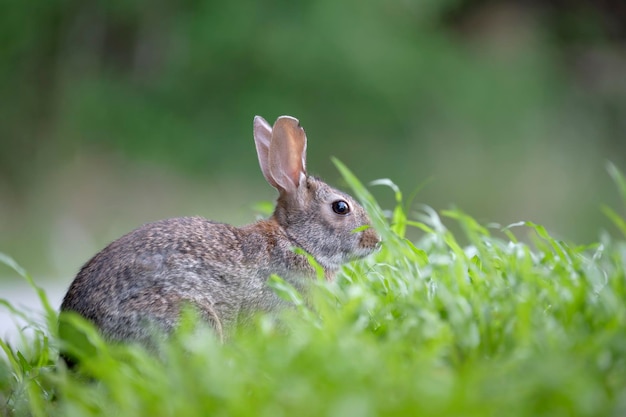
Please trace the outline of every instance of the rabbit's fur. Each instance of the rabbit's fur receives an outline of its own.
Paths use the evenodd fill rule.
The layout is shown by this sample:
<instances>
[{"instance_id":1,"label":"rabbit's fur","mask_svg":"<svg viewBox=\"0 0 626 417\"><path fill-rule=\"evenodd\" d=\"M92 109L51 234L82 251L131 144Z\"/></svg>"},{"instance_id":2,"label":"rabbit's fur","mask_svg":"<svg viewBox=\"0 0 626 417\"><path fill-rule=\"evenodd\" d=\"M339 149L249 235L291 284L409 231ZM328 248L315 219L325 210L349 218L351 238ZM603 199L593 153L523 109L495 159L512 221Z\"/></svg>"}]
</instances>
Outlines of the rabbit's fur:
<instances>
[{"instance_id":1,"label":"rabbit's fur","mask_svg":"<svg viewBox=\"0 0 626 417\"><path fill-rule=\"evenodd\" d=\"M265 284L270 274L277 274L302 292L316 274L305 256L295 253L292 248L299 247L310 253L323 268L327 279L331 279L342 263L371 254L379 245L379 238L373 228L353 232L357 228L371 224L362 207L349 196L332 188L319 179L307 175L305 163L306 155L306 136L297 119L287 116L279 117L273 127L258 115L254 120L254 137L261 168L266 180L280 192L274 214L270 218L239 228L198 217L173 218L144 225L113 242L84 265L72 283L62 303L61 310L76 312L96 325L106 339L149 343L155 329L167 334L177 325L180 309L185 303L195 307L201 316L211 324L221 336L234 326L245 321L255 312L273 310L281 304L281 299ZM338 214L333 210L347 207L349 214Z\"/></svg>"}]
</instances>

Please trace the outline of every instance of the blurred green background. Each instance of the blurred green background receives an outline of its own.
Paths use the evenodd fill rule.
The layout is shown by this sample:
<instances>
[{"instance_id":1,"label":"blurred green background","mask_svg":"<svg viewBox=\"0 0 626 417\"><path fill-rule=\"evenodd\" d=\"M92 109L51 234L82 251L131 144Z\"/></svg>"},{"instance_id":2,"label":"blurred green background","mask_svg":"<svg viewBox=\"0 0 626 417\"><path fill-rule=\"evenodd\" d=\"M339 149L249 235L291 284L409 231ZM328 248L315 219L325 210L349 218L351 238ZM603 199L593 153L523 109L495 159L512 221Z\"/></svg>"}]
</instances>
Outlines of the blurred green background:
<instances>
[{"instance_id":1,"label":"blurred green background","mask_svg":"<svg viewBox=\"0 0 626 417\"><path fill-rule=\"evenodd\" d=\"M258 169L252 138L252 117L258 113L272 123L281 113L298 117L308 133L308 170L341 187L341 182L329 156L337 156L364 181L390 177L409 195L419 188L414 201L440 209L455 204L483 222L510 223L525 219L541 223L557 236L586 244L597 237L600 229L611 227L599 210L602 203L618 207L616 191L605 169L607 159L626 170L626 3L620 0L570 2L562 0L528 1L445 0L363 1L253 1L31 0L27 2L4 0L0 4L0 251L11 254L38 278L58 278L67 285L83 262L110 241L142 223L164 217L197 214L238 225L254 220L254 203L276 197ZM373 189L384 205L392 198L388 189Z\"/></svg>"}]
</instances>

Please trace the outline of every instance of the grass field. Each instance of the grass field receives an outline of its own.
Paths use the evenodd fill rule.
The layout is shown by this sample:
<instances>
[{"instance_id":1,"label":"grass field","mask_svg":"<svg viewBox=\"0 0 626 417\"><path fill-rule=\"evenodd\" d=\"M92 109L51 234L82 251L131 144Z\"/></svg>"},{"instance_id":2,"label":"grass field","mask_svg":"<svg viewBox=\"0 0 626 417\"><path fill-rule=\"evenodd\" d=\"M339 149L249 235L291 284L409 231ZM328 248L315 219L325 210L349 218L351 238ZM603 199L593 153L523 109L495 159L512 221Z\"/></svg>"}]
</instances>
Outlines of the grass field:
<instances>
[{"instance_id":1,"label":"grass field","mask_svg":"<svg viewBox=\"0 0 626 417\"><path fill-rule=\"evenodd\" d=\"M377 183L395 191L398 205L389 213L384 213L346 168L336 163L355 194L365 203L385 242L381 251L367 260L346 266L336 282L317 284L314 306L303 305L300 296L277 278L271 284L298 307L278 318L260 317L255 327L239 333L222 345L208 330L196 325L190 313L177 333L156 356L133 346L109 346L88 325L73 320L77 337L61 341L57 334L57 316L41 291L40 296L47 313L39 318L13 308L8 300L0 300L1 306L30 319L32 330L19 347L0 342L6 357L0 361L0 414L11 416L334 416L338 417L365 416L622 416L626 413L626 221L615 209L603 208L616 227L613 233L603 233L599 242L581 246L553 239L543 227L526 221L507 227L481 225L458 209L437 213L427 207L409 210L399 191L388 180ZM61 343L86 359L78 375L56 365ZM626 180L613 166L608 167L626 204ZM32 279L5 254L0 261L28 280ZM408 228L417 228L422 236L412 242L404 238ZM457 227L464 232L454 235L445 225Z\"/></svg>"}]
</instances>

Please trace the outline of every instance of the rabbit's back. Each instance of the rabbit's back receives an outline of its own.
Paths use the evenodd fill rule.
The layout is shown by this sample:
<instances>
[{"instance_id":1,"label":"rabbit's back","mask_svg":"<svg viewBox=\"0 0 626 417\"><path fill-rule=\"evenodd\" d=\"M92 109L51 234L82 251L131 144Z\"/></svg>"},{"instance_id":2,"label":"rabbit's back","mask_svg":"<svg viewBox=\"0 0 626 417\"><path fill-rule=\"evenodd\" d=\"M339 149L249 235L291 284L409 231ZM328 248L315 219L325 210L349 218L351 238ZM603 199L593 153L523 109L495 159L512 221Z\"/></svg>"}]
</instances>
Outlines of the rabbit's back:
<instances>
[{"instance_id":1,"label":"rabbit's back","mask_svg":"<svg viewBox=\"0 0 626 417\"><path fill-rule=\"evenodd\" d=\"M185 304L193 305L202 316L219 330L235 324L244 304L263 309L263 304L272 303L271 295L264 286L264 276L269 274L265 253L269 250L266 239L255 236L251 239L239 228L198 217L187 217L164 220L144 225L113 242L84 265L66 294L61 309L65 311L74 311L91 321L110 339L145 341L156 329L167 332L175 327L180 308ZM260 300L248 300L250 294L254 294Z\"/></svg>"}]
</instances>

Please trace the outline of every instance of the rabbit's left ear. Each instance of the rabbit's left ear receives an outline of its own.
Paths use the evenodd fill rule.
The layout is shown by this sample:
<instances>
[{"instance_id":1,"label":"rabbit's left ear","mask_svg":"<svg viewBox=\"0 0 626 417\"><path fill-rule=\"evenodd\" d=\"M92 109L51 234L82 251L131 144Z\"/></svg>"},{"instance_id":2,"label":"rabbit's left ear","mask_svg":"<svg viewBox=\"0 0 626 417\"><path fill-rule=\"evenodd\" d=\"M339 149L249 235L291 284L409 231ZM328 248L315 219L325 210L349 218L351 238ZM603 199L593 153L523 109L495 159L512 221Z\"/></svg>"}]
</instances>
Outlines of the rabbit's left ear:
<instances>
[{"instance_id":1,"label":"rabbit's left ear","mask_svg":"<svg viewBox=\"0 0 626 417\"><path fill-rule=\"evenodd\" d=\"M269 162L269 152L272 133L272 128L266 120L260 116L255 116L253 124L253 134L260 167L264 176L271 186L278 189L278 185L273 179L270 173Z\"/></svg>"},{"instance_id":2,"label":"rabbit's left ear","mask_svg":"<svg viewBox=\"0 0 626 417\"><path fill-rule=\"evenodd\" d=\"M271 138L269 149L269 171L271 179L277 184L279 190L288 193L295 193L297 189L306 178L306 153L307 139L304 130L300 125L298 119L288 116L281 116L276 121L272 129Z\"/></svg>"}]
</instances>

